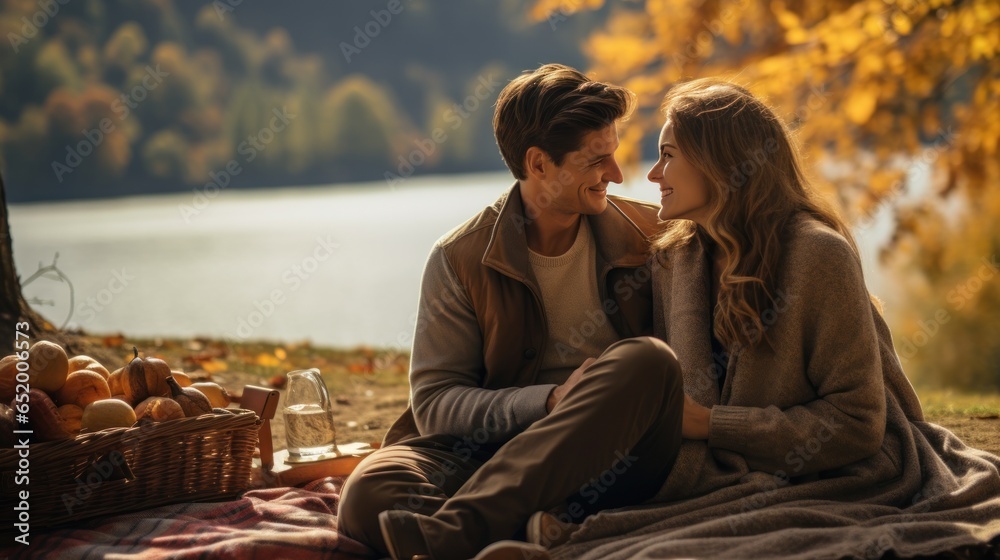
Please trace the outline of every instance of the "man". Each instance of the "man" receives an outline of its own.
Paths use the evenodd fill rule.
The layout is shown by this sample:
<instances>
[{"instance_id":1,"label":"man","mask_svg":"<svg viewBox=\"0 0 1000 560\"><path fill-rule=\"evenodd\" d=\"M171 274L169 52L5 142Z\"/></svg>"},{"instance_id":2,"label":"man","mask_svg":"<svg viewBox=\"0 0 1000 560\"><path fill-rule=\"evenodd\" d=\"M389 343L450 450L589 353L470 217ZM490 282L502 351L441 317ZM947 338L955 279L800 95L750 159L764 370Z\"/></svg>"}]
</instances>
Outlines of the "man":
<instances>
[{"instance_id":1,"label":"man","mask_svg":"<svg viewBox=\"0 0 1000 560\"><path fill-rule=\"evenodd\" d=\"M493 124L500 152L517 181L498 201L439 240L431 251L423 278L410 369L411 405L389 430L382 448L364 460L344 485L339 514L341 532L397 559L423 556L437 559L476 558L547 558L543 545L557 545L589 512L639 503L655 494L669 472L680 444L683 396L677 359L665 343L648 337L653 327L647 238L657 229L657 206L607 195L607 185L624 180L614 155L618 145L617 122L630 115L635 97L626 89L594 81L566 66L549 64L515 78L498 96ZM530 519L527 536L531 543L509 541Z\"/></svg>"}]
</instances>

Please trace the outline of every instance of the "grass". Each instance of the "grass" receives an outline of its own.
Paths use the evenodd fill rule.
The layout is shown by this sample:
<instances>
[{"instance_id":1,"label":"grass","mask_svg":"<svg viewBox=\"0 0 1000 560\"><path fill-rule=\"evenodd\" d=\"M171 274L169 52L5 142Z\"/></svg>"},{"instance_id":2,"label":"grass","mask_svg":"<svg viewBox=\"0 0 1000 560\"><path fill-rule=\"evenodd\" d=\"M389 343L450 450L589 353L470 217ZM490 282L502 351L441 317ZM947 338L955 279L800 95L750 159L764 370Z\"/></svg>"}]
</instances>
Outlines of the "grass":
<instances>
[{"instance_id":1,"label":"grass","mask_svg":"<svg viewBox=\"0 0 1000 560\"><path fill-rule=\"evenodd\" d=\"M925 415L929 418L952 417L971 417L1000 416L1000 393L980 393L972 394L959 392L947 389L918 389L917 393L920 399Z\"/></svg>"}]
</instances>

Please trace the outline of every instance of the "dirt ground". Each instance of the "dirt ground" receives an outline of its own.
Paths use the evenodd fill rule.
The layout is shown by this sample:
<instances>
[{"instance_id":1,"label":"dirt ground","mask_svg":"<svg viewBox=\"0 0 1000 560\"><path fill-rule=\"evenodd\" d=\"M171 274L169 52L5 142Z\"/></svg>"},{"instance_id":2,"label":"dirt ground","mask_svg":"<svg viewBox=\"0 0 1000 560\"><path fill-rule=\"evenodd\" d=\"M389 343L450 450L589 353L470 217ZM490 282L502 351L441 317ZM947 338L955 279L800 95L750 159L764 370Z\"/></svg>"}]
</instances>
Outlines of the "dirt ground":
<instances>
[{"instance_id":1,"label":"dirt ground","mask_svg":"<svg viewBox=\"0 0 1000 560\"><path fill-rule=\"evenodd\" d=\"M944 426L958 436L966 445L991 452L996 455L1000 455L1000 419L994 418L980 418L946 416L942 417L928 417L927 421Z\"/></svg>"},{"instance_id":2,"label":"dirt ground","mask_svg":"<svg viewBox=\"0 0 1000 560\"><path fill-rule=\"evenodd\" d=\"M213 339L127 339L123 335L95 336L79 333L66 345L70 355L87 353L112 370L124 364L133 356L132 347L137 346L142 354L162 358L174 369L184 370L196 380L212 380L222 385L235 395L241 395L246 384L281 389L285 373L296 369L315 368L320 370L334 400L334 415L338 443L364 442L373 443L380 442L391 424L406 408L408 398L407 375L409 359L405 352L364 348L342 349L314 346L308 342L289 344L254 342L235 344ZM1000 455L1000 395L954 395L947 391L918 392L924 405L927 421L942 425L952 431L968 445ZM286 448L280 400L278 412L271 423L275 450Z\"/></svg>"}]
</instances>

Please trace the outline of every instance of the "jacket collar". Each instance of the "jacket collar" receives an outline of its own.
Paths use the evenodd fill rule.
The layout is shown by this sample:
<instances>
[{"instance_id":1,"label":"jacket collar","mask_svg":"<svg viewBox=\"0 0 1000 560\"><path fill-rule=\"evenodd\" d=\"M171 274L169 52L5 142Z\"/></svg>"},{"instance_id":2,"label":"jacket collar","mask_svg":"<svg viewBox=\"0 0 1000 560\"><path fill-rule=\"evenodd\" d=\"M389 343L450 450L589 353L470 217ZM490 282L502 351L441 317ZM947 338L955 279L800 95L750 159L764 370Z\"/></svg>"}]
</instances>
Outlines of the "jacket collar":
<instances>
[{"instance_id":1,"label":"jacket collar","mask_svg":"<svg viewBox=\"0 0 1000 560\"><path fill-rule=\"evenodd\" d=\"M523 282L532 277L529 266L526 227L530 220L525 211L519 182L515 182L509 191L500 197L493 205L498 213L491 236L483 257L482 263ZM649 239L635 223L625 215L610 197L606 210L598 215L585 216L591 228L599 257L612 267L637 267L643 265L649 257Z\"/></svg>"}]
</instances>

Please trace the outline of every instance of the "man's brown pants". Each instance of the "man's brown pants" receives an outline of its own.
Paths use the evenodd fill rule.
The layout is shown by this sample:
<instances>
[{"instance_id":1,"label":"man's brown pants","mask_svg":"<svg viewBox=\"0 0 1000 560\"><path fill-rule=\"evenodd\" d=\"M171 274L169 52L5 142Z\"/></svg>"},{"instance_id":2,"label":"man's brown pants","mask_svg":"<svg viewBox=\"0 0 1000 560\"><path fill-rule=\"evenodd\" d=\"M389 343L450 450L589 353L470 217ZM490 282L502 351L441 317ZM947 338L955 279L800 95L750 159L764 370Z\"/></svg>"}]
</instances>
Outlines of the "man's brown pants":
<instances>
[{"instance_id":1,"label":"man's brown pants","mask_svg":"<svg viewBox=\"0 0 1000 560\"><path fill-rule=\"evenodd\" d=\"M552 412L500 447L478 443L474 437L422 436L378 450L363 461L345 483L339 507L339 531L386 554L377 517L382 510L403 509L423 515L417 520L433 559L470 558L491 542L515 537L533 512L565 506L567 514L560 519L580 523L586 515L600 510L638 504L656 494L669 473L679 451L684 398L680 368L672 349L659 339L644 337L623 340L609 347L588 369Z\"/></svg>"}]
</instances>

